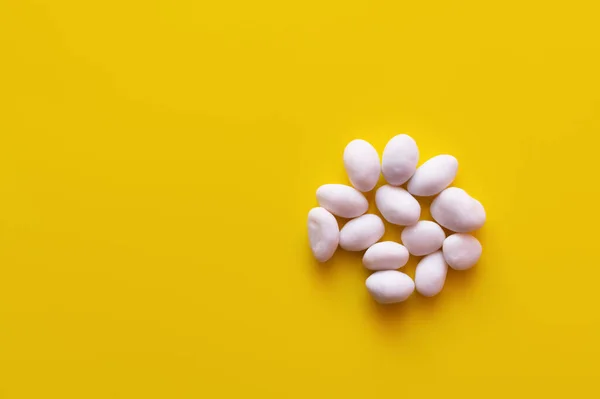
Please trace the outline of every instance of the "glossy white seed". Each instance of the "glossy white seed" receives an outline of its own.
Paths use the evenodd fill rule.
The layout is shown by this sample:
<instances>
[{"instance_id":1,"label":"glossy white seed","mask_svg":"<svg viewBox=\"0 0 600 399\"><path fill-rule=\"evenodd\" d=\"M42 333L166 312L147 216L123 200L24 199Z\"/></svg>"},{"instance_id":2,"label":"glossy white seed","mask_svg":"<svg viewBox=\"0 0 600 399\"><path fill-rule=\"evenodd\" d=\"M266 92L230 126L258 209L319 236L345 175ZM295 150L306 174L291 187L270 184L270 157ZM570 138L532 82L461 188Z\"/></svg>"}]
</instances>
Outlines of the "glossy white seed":
<instances>
[{"instance_id":1,"label":"glossy white seed","mask_svg":"<svg viewBox=\"0 0 600 399\"><path fill-rule=\"evenodd\" d=\"M417 291L422 295L428 297L434 296L441 292L445 282L448 267L443 256L442 251L438 251L426 256L418 263L415 274L415 283Z\"/></svg>"},{"instance_id":2,"label":"glossy white seed","mask_svg":"<svg viewBox=\"0 0 600 399\"><path fill-rule=\"evenodd\" d=\"M341 184L326 184L318 187L316 194L319 205L335 215L345 218L355 218L367 212L369 205L367 200L361 192L350 186Z\"/></svg>"},{"instance_id":3,"label":"glossy white seed","mask_svg":"<svg viewBox=\"0 0 600 399\"><path fill-rule=\"evenodd\" d=\"M394 270L404 266L408 262L409 256L408 250L402 245L398 243L390 241L385 241L376 243L367 249L363 257L363 264L367 269L374 270Z\"/></svg>"},{"instance_id":4,"label":"glossy white seed","mask_svg":"<svg viewBox=\"0 0 600 399\"><path fill-rule=\"evenodd\" d=\"M337 221L333 215L325 209L320 207L317 207L310 210L308 214L308 233L311 250L316 259L320 262L325 262L331 258L337 248L339 241L339 227Z\"/></svg>"},{"instance_id":5,"label":"glossy white seed","mask_svg":"<svg viewBox=\"0 0 600 399\"><path fill-rule=\"evenodd\" d=\"M404 229L401 234L401 238L404 245L412 255L419 256L427 255L433 253L441 248L445 238L445 234L442 228L435 222L423 220L417 223Z\"/></svg>"},{"instance_id":6,"label":"glossy white seed","mask_svg":"<svg viewBox=\"0 0 600 399\"><path fill-rule=\"evenodd\" d=\"M466 234L457 233L449 236L444 240L443 247L443 255L448 265L455 270L467 270L477 263L482 253L482 247L479 241L473 236Z\"/></svg>"},{"instance_id":7,"label":"glossy white seed","mask_svg":"<svg viewBox=\"0 0 600 399\"><path fill-rule=\"evenodd\" d=\"M340 246L344 249L350 251L360 251L368 248L379 240L383 236L385 229L383 222L377 215L371 214L366 214L351 220L340 230Z\"/></svg>"},{"instance_id":8,"label":"glossy white seed","mask_svg":"<svg viewBox=\"0 0 600 399\"><path fill-rule=\"evenodd\" d=\"M486 213L481 203L477 200L473 198L462 189L454 187L450 187L443 191L432 203L430 209L432 217L442 226L450 230L461 233L467 233L481 228L485 222L486 218Z\"/></svg>"},{"instance_id":9,"label":"glossy white seed","mask_svg":"<svg viewBox=\"0 0 600 399\"><path fill-rule=\"evenodd\" d=\"M408 192L404 188L386 185L379 188L376 193L376 206L386 220L393 224L405 226L414 224L419 220L421 209L418 201Z\"/></svg>"},{"instance_id":10,"label":"glossy white seed","mask_svg":"<svg viewBox=\"0 0 600 399\"><path fill-rule=\"evenodd\" d=\"M382 157L382 171L385 178L388 183L395 186L402 185L412 177L415 172L419 157L419 151L415 140L411 137L405 134L401 134L394 137L389 141L384 149Z\"/></svg>"},{"instance_id":11,"label":"glossy white seed","mask_svg":"<svg viewBox=\"0 0 600 399\"><path fill-rule=\"evenodd\" d=\"M407 275L398 271L392 270L386 270L384 271L378 271L369 276L366 280L366 287L375 300L382 304L390 304L405 301L414 291L415 285L412 279Z\"/></svg>"},{"instance_id":12,"label":"glossy white seed","mask_svg":"<svg viewBox=\"0 0 600 399\"><path fill-rule=\"evenodd\" d=\"M357 139L350 142L345 148L343 156L344 165L350 181L353 186L360 191L365 192L371 191L377 183L379 178L381 169L379 156L376 150L371 144L364 140Z\"/></svg>"},{"instance_id":13,"label":"glossy white seed","mask_svg":"<svg viewBox=\"0 0 600 399\"><path fill-rule=\"evenodd\" d=\"M417 196L432 196L438 194L452 183L456 177L458 166L458 162L456 158L450 155L439 155L430 159L418 168L408 184L407 188L410 193Z\"/></svg>"}]
</instances>

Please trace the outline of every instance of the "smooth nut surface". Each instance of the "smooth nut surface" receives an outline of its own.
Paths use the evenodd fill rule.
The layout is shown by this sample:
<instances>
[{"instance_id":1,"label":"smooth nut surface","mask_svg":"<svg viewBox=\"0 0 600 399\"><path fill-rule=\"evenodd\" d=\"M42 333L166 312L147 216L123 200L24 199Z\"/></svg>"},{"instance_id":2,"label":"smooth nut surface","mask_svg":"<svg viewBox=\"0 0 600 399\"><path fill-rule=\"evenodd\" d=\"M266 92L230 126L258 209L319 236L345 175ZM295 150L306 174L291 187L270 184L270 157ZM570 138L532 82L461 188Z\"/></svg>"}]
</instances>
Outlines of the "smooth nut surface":
<instances>
[{"instance_id":1,"label":"smooth nut surface","mask_svg":"<svg viewBox=\"0 0 600 399\"><path fill-rule=\"evenodd\" d=\"M398 243L390 241L374 243L372 246L368 248L363 257L363 264L367 269L374 270L394 270L404 266L408 262L409 256L408 250L402 245Z\"/></svg>"},{"instance_id":2,"label":"smooth nut surface","mask_svg":"<svg viewBox=\"0 0 600 399\"><path fill-rule=\"evenodd\" d=\"M389 185L384 185L377 190L375 199L377 208L385 219L389 222L393 224L405 226L415 224L419 219L421 212L421 207L419 203L409 192L402 188Z\"/></svg>"},{"instance_id":3,"label":"smooth nut surface","mask_svg":"<svg viewBox=\"0 0 600 399\"><path fill-rule=\"evenodd\" d=\"M445 238L445 234L442 228L435 222L423 220L411 226L406 227L401 234L401 240L411 254L417 256L423 256L435 252L441 248Z\"/></svg>"},{"instance_id":4,"label":"smooth nut surface","mask_svg":"<svg viewBox=\"0 0 600 399\"><path fill-rule=\"evenodd\" d=\"M333 215L325 209L320 207L317 207L310 210L308 214L308 233L310 246L314 256L320 262L324 262L330 259L333 255L338 246L339 240L339 227L337 221Z\"/></svg>"},{"instance_id":5,"label":"smooth nut surface","mask_svg":"<svg viewBox=\"0 0 600 399\"><path fill-rule=\"evenodd\" d=\"M357 139L350 142L345 148L343 156L344 165L350 181L353 186L360 191L365 192L371 191L375 186L379 179L381 169L379 156L376 150L371 144L364 140Z\"/></svg>"},{"instance_id":6,"label":"smooth nut surface","mask_svg":"<svg viewBox=\"0 0 600 399\"><path fill-rule=\"evenodd\" d=\"M418 263L415 274L415 283L417 291L422 295L428 297L434 296L440 293L444 286L448 267L441 251L438 251L426 256Z\"/></svg>"},{"instance_id":7,"label":"smooth nut surface","mask_svg":"<svg viewBox=\"0 0 600 399\"><path fill-rule=\"evenodd\" d=\"M454 187L450 187L441 192L434 200L431 205L430 209L432 217L442 226L450 230L461 233L467 233L481 228L485 222L486 218L486 214L485 210L480 202L472 197L462 189Z\"/></svg>"},{"instance_id":8,"label":"smooth nut surface","mask_svg":"<svg viewBox=\"0 0 600 399\"><path fill-rule=\"evenodd\" d=\"M415 140L411 137L405 134L401 134L392 138L385 146L382 157L382 171L385 179L389 184L397 186L403 184L412 177L416 170L419 158L419 151Z\"/></svg>"},{"instance_id":9,"label":"smooth nut surface","mask_svg":"<svg viewBox=\"0 0 600 399\"><path fill-rule=\"evenodd\" d=\"M449 236L444 240L443 247L443 255L448 265L455 270L466 270L474 266L480 258L482 253L482 246L478 240L473 235L458 233Z\"/></svg>"},{"instance_id":10,"label":"smooth nut surface","mask_svg":"<svg viewBox=\"0 0 600 399\"><path fill-rule=\"evenodd\" d=\"M365 283L368 290L375 300L382 304L388 304L401 302L407 299L414 291L415 285L412 279L407 275L398 271L392 270L387 270L385 271L379 271L374 273L367 278Z\"/></svg>"},{"instance_id":11,"label":"smooth nut surface","mask_svg":"<svg viewBox=\"0 0 600 399\"><path fill-rule=\"evenodd\" d=\"M367 212L369 205L367 200L361 192L350 186L341 184L326 184L319 187L316 192L316 195L319 205L335 215L345 218L354 218L362 215Z\"/></svg>"},{"instance_id":12,"label":"smooth nut surface","mask_svg":"<svg viewBox=\"0 0 600 399\"><path fill-rule=\"evenodd\" d=\"M430 159L418 168L408 184L407 188L410 193L417 196L432 196L438 194L452 183L456 176L458 168L458 162L456 158L450 155L439 155Z\"/></svg>"},{"instance_id":13,"label":"smooth nut surface","mask_svg":"<svg viewBox=\"0 0 600 399\"><path fill-rule=\"evenodd\" d=\"M368 248L379 240L383 236L385 229L383 222L377 215L371 214L366 214L351 220L340 230L340 246L344 249L350 251L360 251Z\"/></svg>"}]
</instances>

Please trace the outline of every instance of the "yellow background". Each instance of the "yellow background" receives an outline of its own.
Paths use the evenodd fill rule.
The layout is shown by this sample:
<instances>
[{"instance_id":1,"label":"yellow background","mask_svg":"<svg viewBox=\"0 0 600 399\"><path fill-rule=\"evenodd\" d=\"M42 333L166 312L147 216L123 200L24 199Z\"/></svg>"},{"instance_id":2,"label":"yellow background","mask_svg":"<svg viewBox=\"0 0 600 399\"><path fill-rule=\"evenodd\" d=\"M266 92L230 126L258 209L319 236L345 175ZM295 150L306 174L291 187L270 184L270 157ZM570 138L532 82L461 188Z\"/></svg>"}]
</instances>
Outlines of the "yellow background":
<instances>
[{"instance_id":1,"label":"yellow background","mask_svg":"<svg viewBox=\"0 0 600 399\"><path fill-rule=\"evenodd\" d=\"M0 0L0 398L227 398L474 397L597 397L600 353L599 235L600 35L598 2L372 1L130 1ZM306 235L306 214L316 203L314 192L321 183L346 183L341 158L344 145L354 138L367 139L381 151L389 138L401 132L412 134L421 148L421 161L440 153L454 154L460 162L457 184L482 201L488 211L488 222L479 234L485 253L475 270L450 273L443 293L432 300L416 296L400 306L377 307L366 292L360 254L339 253L328 265L317 265L311 258ZM401 229L388 226L386 239L398 239ZM405 269L414 276L414 260Z\"/></svg>"}]
</instances>

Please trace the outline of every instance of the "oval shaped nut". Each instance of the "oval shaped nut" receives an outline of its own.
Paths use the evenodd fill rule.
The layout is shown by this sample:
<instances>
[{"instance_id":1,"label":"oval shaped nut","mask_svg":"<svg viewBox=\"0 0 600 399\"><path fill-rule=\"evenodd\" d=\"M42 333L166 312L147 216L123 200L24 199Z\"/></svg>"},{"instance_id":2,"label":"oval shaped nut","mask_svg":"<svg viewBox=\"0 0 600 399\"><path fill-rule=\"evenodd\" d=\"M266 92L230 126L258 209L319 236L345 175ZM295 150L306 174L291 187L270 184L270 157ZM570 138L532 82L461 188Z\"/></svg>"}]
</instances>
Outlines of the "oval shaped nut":
<instances>
[{"instance_id":1,"label":"oval shaped nut","mask_svg":"<svg viewBox=\"0 0 600 399\"><path fill-rule=\"evenodd\" d=\"M366 213L369 206L368 201L362 193L351 186L340 184L326 184L319 187L316 192L316 195L319 205L335 215L345 218L354 218L362 215Z\"/></svg>"},{"instance_id":2,"label":"oval shaped nut","mask_svg":"<svg viewBox=\"0 0 600 399\"><path fill-rule=\"evenodd\" d=\"M405 226L414 224L419 220L421 209L419 202L408 192L404 188L386 185L379 188L376 193L376 206L386 220L393 224Z\"/></svg>"},{"instance_id":3,"label":"oval shaped nut","mask_svg":"<svg viewBox=\"0 0 600 399\"><path fill-rule=\"evenodd\" d=\"M417 223L404 229L401 234L402 242L411 254L417 256L421 256L430 254L440 249L444 242L445 234L442 228L435 222L423 220Z\"/></svg>"},{"instance_id":4,"label":"oval shaped nut","mask_svg":"<svg viewBox=\"0 0 600 399\"><path fill-rule=\"evenodd\" d=\"M430 210L432 217L442 226L450 230L461 233L467 233L481 228L485 222L486 218L486 213L484 208L479 201L473 198L462 189L454 187L450 187L443 191L439 196L435 198L431 205Z\"/></svg>"},{"instance_id":5,"label":"oval shaped nut","mask_svg":"<svg viewBox=\"0 0 600 399\"><path fill-rule=\"evenodd\" d=\"M368 248L379 240L383 236L385 229L383 222L377 215L371 214L366 214L351 220L340 230L340 246L347 251L360 251Z\"/></svg>"},{"instance_id":6,"label":"oval shaped nut","mask_svg":"<svg viewBox=\"0 0 600 399\"><path fill-rule=\"evenodd\" d=\"M324 262L330 259L336 251L339 241L339 227L337 221L333 215L325 209L320 207L317 207L310 210L308 214L308 233L311 250L316 259L320 262Z\"/></svg>"},{"instance_id":7,"label":"oval shaped nut","mask_svg":"<svg viewBox=\"0 0 600 399\"><path fill-rule=\"evenodd\" d=\"M415 283L417 291L422 295L428 297L434 296L441 292L445 282L448 267L441 251L438 251L426 256L418 263L415 274Z\"/></svg>"},{"instance_id":8,"label":"oval shaped nut","mask_svg":"<svg viewBox=\"0 0 600 399\"><path fill-rule=\"evenodd\" d=\"M459 233L448 236L444 241L443 246L443 255L448 265L455 270L467 270L477 263L482 253L482 246L478 240L471 235Z\"/></svg>"},{"instance_id":9,"label":"oval shaped nut","mask_svg":"<svg viewBox=\"0 0 600 399\"><path fill-rule=\"evenodd\" d=\"M394 137L387 143L382 156L382 171L385 179L389 184L397 186L403 184L411 178L415 172L419 157L419 151L415 140L411 137L405 134L401 134Z\"/></svg>"},{"instance_id":10,"label":"oval shaped nut","mask_svg":"<svg viewBox=\"0 0 600 399\"><path fill-rule=\"evenodd\" d=\"M410 193L417 196L432 196L438 194L452 183L456 176L458 168L458 162L456 158L450 155L439 155L430 159L418 168L408 184L407 188Z\"/></svg>"},{"instance_id":11,"label":"oval shaped nut","mask_svg":"<svg viewBox=\"0 0 600 399\"><path fill-rule=\"evenodd\" d=\"M378 271L369 276L366 280L366 286L369 292L378 303L385 304L397 303L406 300L414 291L415 285L412 279L407 275L398 271L392 270L388 270L384 271Z\"/></svg>"},{"instance_id":12,"label":"oval shaped nut","mask_svg":"<svg viewBox=\"0 0 600 399\"><path fill-rule=\"evenodd\" d=\"M344 165L350 181L353 186L360 191L365 192L371 191L378 182L381 168L378 154L376 150L371 144L364 140L357 139L350 142L345 148L343 156Z\"/></svg>"},{"instance_id":13,"label":"oval shaped nut","mask_svg":"<svg viewBox=\"0 0 600 399\"><path fill-rule=\"evenodd\" d=\"M375 243L367 249L363 257L363 264L367 269L376 271L383 270L394 270L403 267L408 262L409 256L408 250L402 245L398 243L389 241Z\"/></svg>"}]
</instances>

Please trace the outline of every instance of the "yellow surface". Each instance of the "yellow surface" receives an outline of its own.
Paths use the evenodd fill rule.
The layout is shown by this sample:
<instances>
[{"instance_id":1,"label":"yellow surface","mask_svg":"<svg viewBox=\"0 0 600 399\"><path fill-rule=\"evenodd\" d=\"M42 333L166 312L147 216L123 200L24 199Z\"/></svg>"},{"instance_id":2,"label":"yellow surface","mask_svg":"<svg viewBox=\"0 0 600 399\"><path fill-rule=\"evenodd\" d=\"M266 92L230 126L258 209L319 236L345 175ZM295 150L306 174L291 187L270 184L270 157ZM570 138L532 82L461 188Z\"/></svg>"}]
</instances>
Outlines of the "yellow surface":
<instances>
[{"instance_id":1,"label":"yellow surface","mask_svg":"<svg viewBox=\"0 0 600 399\"><path fill-rule=\"evenodd\" d=\"M360 398L451 397L598 397L600 344L599 241L600 33L597 2L534 2L260 1L254 2L1 0L0 5L0 398ZM319 266L311 259L306 234L306 213L315 204L314 191L322 183L346 182L340 157L346 142L358 137L369 140L381 151L388 139L399 132L411 133L421 147L421 160L440 153L451 153L461 161L457 183L485 204L489 221L480 233L485 255L474 271L450 272L444 292L434 300L415 296L402 306L377 307L365 291L360 255L339 253L329 265ZM397 239L401 229L389 227L385 238ZM405 270L414 276L414 261Z\"/></svg>"}]
</instances>

